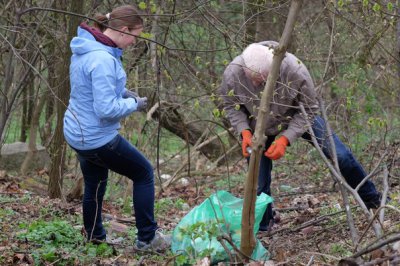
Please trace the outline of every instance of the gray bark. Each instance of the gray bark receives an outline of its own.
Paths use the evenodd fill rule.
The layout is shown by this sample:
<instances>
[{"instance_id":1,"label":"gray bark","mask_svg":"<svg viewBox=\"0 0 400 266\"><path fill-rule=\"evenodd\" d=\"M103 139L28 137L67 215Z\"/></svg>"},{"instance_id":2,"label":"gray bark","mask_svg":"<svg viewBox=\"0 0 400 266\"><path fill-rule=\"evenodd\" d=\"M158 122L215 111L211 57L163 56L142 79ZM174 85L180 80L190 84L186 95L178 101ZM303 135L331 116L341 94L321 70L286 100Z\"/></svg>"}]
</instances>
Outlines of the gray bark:
<instances>
[{"instance_id":1,"label":"gray bark","mask_svg":"<svg viewBox=\"0 0 400 266\"><path fill-rule=\"evenodd\" d=\"M51 164L49 176L48 192L49 198L60 198L62 195L61 189L62 189L66 149L67 145L64 139L63 132L63 118L68 102L70 87L69 78L65 78L69 76L69 68L68 64L64 64L63 62L68 62L72 52L67 48L70 41L75 35L77 26L78 26L81 18L75 17L71 17L68 26L68 33L64 47L66 49L63 54L63 60L59 64L56 69L59 85L56 93L58 100L56 104L57 119L57 123L52 143L51 144ZM71 12L83 14L84 1L71 1L69 8Z\"/></svg>"},{"instance_id":2,"label":"gray bark","mask_svg":"<svg viewBox=\"0 0 400 266\"><path fill-rule=\"evenodd\" d=\"M259 168L259 164L265 141L264 131L265 133L266 121L270 111L270 104L277 79L279 75L280 66L290 41L291 34L294 28L298 13L302 4L302 0L293 0L291 4L288 16L284 30L278 46L274 51L274 55L271 68L262 96L260 104L260 108L258 113L256 126L253 138L253 151L250 157L249 170L246 178L242 216L241 246L240 248L243 254L244 254L250 257L256 244L253 232L255 215L255 203L257 195L257 189Z\"/></svg>"}]
</instances>

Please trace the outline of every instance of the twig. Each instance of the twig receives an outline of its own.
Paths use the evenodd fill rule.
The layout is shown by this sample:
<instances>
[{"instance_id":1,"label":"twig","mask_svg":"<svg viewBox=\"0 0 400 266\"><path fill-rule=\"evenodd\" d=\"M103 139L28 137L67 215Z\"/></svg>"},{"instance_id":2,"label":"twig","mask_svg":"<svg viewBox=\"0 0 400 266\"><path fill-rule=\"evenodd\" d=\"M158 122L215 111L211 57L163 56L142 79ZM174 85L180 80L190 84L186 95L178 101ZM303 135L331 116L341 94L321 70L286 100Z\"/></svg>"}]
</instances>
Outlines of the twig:
<instances>
[{"instance_id":1,"label":"twig","mask_svg":"<svg viewBox=\"0 0 400 266\"><path fill-rule=\"evenodd\" d=\"M96 209L95 210L96 214L95 215L95 219L94 219L91 232L90 231L89 241L92 240L95 227L98 216L98 210L99 206L97 205L99 205L98 200L98 193L100 186L103 181L104 180L100 180L100 181L97 186L95 196Z\"/></svg>"},{"instance_id":2,"label":"twig","mask_svg":"<svg viewBox=\"0 0 400 266\"><path fill-rule=\"evenodd\" d=\"M267 233L260 233L266 236L272 236L279 233L286 231L288 231L292 233L302 229L303 228L307 227L311 225L318 224L318 223L323 221L329 218L326 217L323 217L323 218L311 221L304 223L298 227L294 229L290 228L287 227L276 230L265 232Z\"/></svg>"},{"instance_id":3,"label":"twig","mask_svg":"<svg viewBox=\"0 0 400 266\"><path fill-rule=\"evenodd\" d=\"M214 161L214 165L213 169L215 169L218 165L221 160L225 159L227 155L238 150L236 149L240 146L237 143L235 144L222 155Z\"/></svg>"},{"instance_id":4,"label":"twig","mask_svg":"<svg viewBox=\"0 0 400 266\"><path fill-rule=\"evenodd\" d=\"M336 170L332 164L330 162L323 152L316 139L314 134L311 134L313 144L319 153L320 153L321 157L325 163L332 174L336 181L338 181L349 190L360 205L363 209L365 213L369 214L368 210L364 203L356 191L350 187L350 186ZM300 103L300 108L303 114L304 115L308 115L307 114L303 105L301 104ZM306 119L307 126L310 131L310 133L312 133L312 127L309 121L307 120Z\"/></svg>"},{"instance_id":5,"label":"twig","mask_svg":"<svg viewBox=\"0 0 400 266\"><path fill-rule=\"evenodd\" d=\"M64 258L60 258L56 260L50 264L48 265L52 266L50 265L57 265L55 264Z\"/></svg>"},{"instance_id":6,"label":"twig","mask_svg":"<svg viewBox=\"0 0 400 266\"><path fill-rule=\"evenodd\" d=\"M309 254L313 256L317 255L318 256L322 257L323 260L327 263L329 263L325 260L325 256L326 257L330 259L339 261L341 259L330 255L318 252L307 252L307 251L303 253L305 254ZM293 263L289 264L289 262L293 261L294 259L298 259L298 255L293 255L295 256L290 257L285 261L274 264L277 266L286 265L296 265L299 263Z\"/></svg>"},{"instance_id":7,"label":"twig","mask_svg":"<svg viewBox=\"0 0 400 266\"><path fill-rule=\"evenodd\" d=\"M160 256L164 256L164 254L156 251L154 250L146 250L140 249L133 247L132 246L133 251L137 252L141 252L150 254L154 254ZM142 256L145 257L147 256Z\"/></svg>"},{"instance_id":8,"label":"twig","mask_svg":"<svg viewBox=\"0 0 400 266\"><path fill-rule=\"evenodd\" d=\"M381 263L386 261L390 261L394 264L391 265L396 265L393 263L395 260L400 258L400 255L397 254L386 257L382 258L380 258L376 259L361 265L362 266L368 266L381 265Z\"/></svg>"},{"instance_id":9,"label":"twig","mask_svg":"<svg viewBox=\"0 0 400 266\"><path fill-rule=\"evenodd\" d=\"M135 224L135 219L134 217L130 218L124 218L116 217L110 214L106 213L105 214L104 212L103 217L111 220L114 220L121 223L131 224Z\"/></svg>"},{"instance_id":10,"label":"twig","mask_svg":"<svg viewBox=\"0 0 400 266\"><path fill-rule=\"evenodd\" d=\"M308 207L302 206L290 206L292 207L276 208L272 208L276 211L283 212L289 211L287 212L292 211L303 210L308 209Z\"/></svg>"},{"instance_id":11,"label":"twig","mask_svg":"<svg viewBox=\"0 0 400 266\"><path fill-rule=\"evenodd\" d=\"M219 138L233 131L233 128L229 128L229 129L222 132L206 140L199 144L194 147L195 150L199 150L203 147L210 143L218 138Z\"/></svg>"},{"instance_id":12,"label":"twig","mask_svg":"<svg viewBox=\"0 0 400 266\"><path fill-rule=\"evenodd\" d=\"M223 174L216 173L213 167L206 172L202 171L192 171L192 176L196 175L197 176L212 176L219 177ZM165 188L171 185L177 181L178 180L184 177L187 177L187 173L186 172L178 175L175 175L162 184L164 188ZM211 180L207 180L208 184L210 181Z\"/></svg>"},{"instance_id":13,"label":"twig","mask_svg":"<svg viewBox=\"0 0 400 266\"><path fill-rule=\"evenodd\" d=\"M307 265L305 266L311 266L314 260L314 255L312 255Z\"/></svg>"},{"instance_id":14,"label":"twig","mask_svg":"<svg viewBox=\"0 0 400 266\"><path fill-rule=\"evenodd\" d=\"M392 237L390 237L383 241L371 246L356 253L351 256L351 258L356 258L367 253L369 253L373 251L382 247L383 246L400 240L400 234L399 234Z\"/></svg>"},{"instance_id":15,"label":"twig","mask_svg":"<svg viewBox=\"0 0 400 266\"><path fill-rule=\"evenodd\" d=\"M355 250L361 241L366 234L367 230L368 230L375 219L380 212L380 210L385 208L389 208L396 211L400 213L400 210L399 210L392 206L388 205L384 205L384 206L379 207L375 213L370 220L367 226L364 230L364 231L359 240L359 243L356 244Z\"/></svg>"},{"instance_id":16,"label":"twig","mask_svg":"<svg viewBox=\"0 0 400 266\"><path fill-rule=\"evenodd\" d=\"M324 257L335 260L339 261L340 259L340 258L330 255L322 253L316 252L310 252L306 251L303 253L313 255L317 255L323 257Z\"/></svg>"},{"instance_id":17,"label":"twig","mask_svg":"<svg viewBox=\"0 0 400 266\"><path fill-rule=\"evenodd\" d=\"M325 220L328 220L329 218L325 216L321 216L323 217L319 217L318 219L306 222L299 226L291 230L291 232L295 232L307 227L309 227L309 226L317 224Z\"/></svg>"},{"instance_id":18,"label":"twig","mask_svg":"<svg viewBox=\"0 0 400 266\"><path fill-rule=\"evenodd\" d=\"M229 257L230 262L234 262L231 252L223 240L225 240L221 237L217 237L217 239L224 249L226 253Z\"/></svg>"},{"instance_id":19,"label":"twig","mask_svg":"<svg viewBox=\"0 0 400 266\"><path fill-rule=\"evenodd\" d=\"M239 255L240 253L241 258L250 261L250 260L254 261L253 259L245 254L239 249L238 248L233 242L230 238L225 235L224 235L217 237L227 241L233 248Z\"/></svg>"},{"instance_id":20,"label":"twig","mask_svg":"<svg viewBox=\"0 0 400 266\"><path fill-rule=\"evenodd\" d=\"M165 216L159 217L159 220L164 220L170 223L176 223L179 221L175 220L177 218L171 218L164 215Z\"/></svg>"},{"instance_id":21,"label":"twig","mask_svg":"<svg viewBox=\"0 0 400 266\"><path fill-rule=\"evenodd\" d=\"M329 219L330 216L333 216L344 212L346 211L342 210L334 213L324 215L317 218L313 220L309 221L308 221L293 229L289 228L284 228L277 230L275 230L271 232L266 234L266 236L271 236L281 232L284 231L288 230L290 232L295 232L304 228L312 225L317 224L325 220ZM354 206L353 209L358 207L359 206Z\"/></svg>"},{"instance_id":22,"label":"twig","mask_svg":"<svg viewBox=\"0 0 400 266\"><path fill-rule=\"evenodd\" d=\"M384 166L383 184L384 187L382 195L381 203L381 207L382 207L385 205L388 194L389 189L388 180L389 173L386 163ZM380 212L379 213L379 220L381 224L383 223L384 219L384 208L382 208Z\"/></svg>"},{"instance_id":23,"label":"twig","mask_svg":"<svg viewBox=\"0 0 400 266\"><path fill-rule=\"evenodd\" d=\"M111 260L111 265L113 265L113 263L117 261L123 254L121 254L116 257L112 259Z\"/></svg>"},{"instance_id":24,"label":"twig","mask_svg":"<svg viewBox=\"0 0 400 266\"><path fill-rule=\"evenodd\" d=\"M363 201L357 191L350 186L344 179L341 175L340 172L341 171L337 172L334 166L330 162L323 152L316 139L314 135L315 134L311 134L312 140L313 143L315 147L320 154L323 160L332 174L335 180L337 181L349 191L353 196L362 209L364 213L368 218L369 219L371 219L371 214ZM376 224L374 224L374 230L376 235L379 236L381 235L381 228ZM307 126L311 133L312 133L313 132L312 127L309 121L306 118L305 122L306 121ZM303 114L304 115L308 115L307 114L304 107L301 103L300 108Z\"/></svg>"},{"instance_id":25,"label":"twig","mask_svg":"<svg viewBox=\"0 0 400 266\"><path fill-rule=\"evenodd\" d=\"M284 193L278 195L276 196L280 198L283 197L298 196L300 194L320 194L331 193L335 193L338 191L334 189L329 189L327 190L309 191L299 191Z\"/></svg>"},{"instance_id":26,"label":"twig","mask_svg":"<svg viewBox=\"0 0 400 266\"><path fill-rule=\"evenodd\" d=\"M170 262L182 254L177 254L167 259L163 265L167 266L167 264L168 266Z\"/></svg>"},{"instance_id":27,"label":"twig","mask_svg":"<svg viewBox=\"0 0 400 266\"><path fill-rule=\"evenodd\" d=\"M29 12L36 11L48 11L65 14L66 15L74 16L87 19L104 25L105 24L95 19L88 16L83 15L72 12L51 8L36 7L32 7L20 11L17 14L19 17ZM191 52L191 51L208 53L211 52L225 51L230 49L231 46L225 48L209 50L203 50L183 49L175 47L170 47L162 43L152 39L146 38L142 36L138 36L130 33L125 33L126 34L141 39L145 40L154 44L156 44L168 50L179 51L184 51ZM141 16L153 16L157 17L168 16L176 16L179 14L190 13L190 11L186 11L181 13L175 14L141 14ZM124 33L120 29L106 25L107 27L119 32ZM199 8L203 5L211 1L207 1L200 5L196 5L192 10Z\"/></svg>"},{"instance_id":28,"label":"twig","mask_svg":"<svg viewBox=\"0 0 400 266\"><path fill-rule=\"evenodd\" d=\"M351 238L354 246L358 242L358 238L359 238L357 231L355 227L354 221L352 213L350 209L350 205L348 196L348 192L342 184L340 181L339 185L345 207L346 212L346 216L348 223L350 231ZM333 135L332 131L328 122L328 118L324 107L324 103L320 97L319 99L320 109L324 119L330 145L331 151L330 149L331 155L331 157L334 163L337 172L341 174L341 173L338 161L336 148L335 143L333 139Z\"/></svg>"},{"instance_id":29,"label":"twig","mask_svg":"<svg viewBox=\"0 0 400 266\"><path fill-rule=\"evenodd\" d=\"M355 189L357 192L359 189L359 188L373 176L376 174L378 168L382 161L386 156L388 152L389 151L385 151L381 157L372 171L366 176L363 179L357 186Z\"/></svg>"}]
</instances>

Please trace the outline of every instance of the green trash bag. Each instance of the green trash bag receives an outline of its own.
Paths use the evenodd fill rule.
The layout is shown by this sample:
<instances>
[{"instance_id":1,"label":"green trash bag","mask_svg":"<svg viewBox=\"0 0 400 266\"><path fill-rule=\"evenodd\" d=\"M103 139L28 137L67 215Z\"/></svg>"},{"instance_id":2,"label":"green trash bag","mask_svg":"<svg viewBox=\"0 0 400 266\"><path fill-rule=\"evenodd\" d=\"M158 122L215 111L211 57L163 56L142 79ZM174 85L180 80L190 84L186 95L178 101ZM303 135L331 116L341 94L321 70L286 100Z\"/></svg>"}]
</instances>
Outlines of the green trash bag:
<instances>
[{"instance_id":1,"label":"green trash bag","mask_svg":"<svg viewBox=\"0 0 400 266\"><path fill-rule=\"evenodd\" d=\"M230 235L236 247L240 248L242 210L243 206L243 200L236 197L226 191L218 191L205 200L205 201L191 210L179 223L173 231L171 249L174 254L180 254L188 259L198 259L203 257L210 256L212 263L229 260L229 255L221 244L217 239L218 236L225 235ZM255 208L255 218L254 235L258 232L260 222L268 204L273 201L271 197L263 193L257 197ZM257 242L251 258L257 260L268 260L268 252L257 238ZM227 241L222 240L231 253L234 253L233 248Z\"/></svg>"}]
</instances>

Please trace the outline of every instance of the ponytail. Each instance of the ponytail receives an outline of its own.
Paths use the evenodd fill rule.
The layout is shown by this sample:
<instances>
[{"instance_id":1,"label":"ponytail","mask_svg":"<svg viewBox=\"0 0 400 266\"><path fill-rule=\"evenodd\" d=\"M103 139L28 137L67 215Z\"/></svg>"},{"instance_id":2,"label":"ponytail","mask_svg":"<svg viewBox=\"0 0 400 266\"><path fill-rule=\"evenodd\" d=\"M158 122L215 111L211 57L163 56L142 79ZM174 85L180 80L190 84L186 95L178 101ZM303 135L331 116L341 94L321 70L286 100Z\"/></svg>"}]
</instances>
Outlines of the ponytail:
<instances>
[{"instance_id":1,"label":"ponytail","mask_svg":"<svg viewBox=\"0 0 400 266\"><path fill-rule=\"evenodd\" d=\"M126 25L130 30L139 28L143 27L143 20L140 15L138 11L134 6L130 5L126 5L115 8L112 12L105 14L107 15L97 14L95 18L94 26L103 32L109 27L113 28L118 29Z\"/></svg>"},{"instance_id":2,"label":"ponytail","mask_svg":"<svg viewBox=\"0 0 400 266\"><path fill-rule=\"evenodd\" d=\"M94 23L94 27L98 28L101 32L104 32L108 25L108 20L106 16L106 15L99 14L95 16L95 20L96 20Z\"/></svg>"}]
</instances>

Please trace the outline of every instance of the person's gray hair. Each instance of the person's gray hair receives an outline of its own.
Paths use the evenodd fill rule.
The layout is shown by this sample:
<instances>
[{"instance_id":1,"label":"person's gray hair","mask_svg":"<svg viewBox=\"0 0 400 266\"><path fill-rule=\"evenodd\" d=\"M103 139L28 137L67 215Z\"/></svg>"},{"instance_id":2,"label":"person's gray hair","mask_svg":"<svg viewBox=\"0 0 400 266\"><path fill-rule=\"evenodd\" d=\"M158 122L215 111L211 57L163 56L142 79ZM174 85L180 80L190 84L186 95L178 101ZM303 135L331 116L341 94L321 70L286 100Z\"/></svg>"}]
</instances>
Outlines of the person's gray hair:
<instances>
[{"instance_id":1,"label":"person's gray hair","mask_svg":"<svg viewBox=\"0 0 400 266\"><path fill-rule=\"evenodd\" d=\"M245 67L254 72L263 74L269 72L273 57L273 49L270 48L266 46L259 44L255 43L250 45L242 52L242 57L244 61Z\"/></svg>"}]
</instances>

